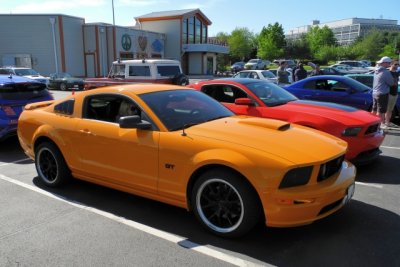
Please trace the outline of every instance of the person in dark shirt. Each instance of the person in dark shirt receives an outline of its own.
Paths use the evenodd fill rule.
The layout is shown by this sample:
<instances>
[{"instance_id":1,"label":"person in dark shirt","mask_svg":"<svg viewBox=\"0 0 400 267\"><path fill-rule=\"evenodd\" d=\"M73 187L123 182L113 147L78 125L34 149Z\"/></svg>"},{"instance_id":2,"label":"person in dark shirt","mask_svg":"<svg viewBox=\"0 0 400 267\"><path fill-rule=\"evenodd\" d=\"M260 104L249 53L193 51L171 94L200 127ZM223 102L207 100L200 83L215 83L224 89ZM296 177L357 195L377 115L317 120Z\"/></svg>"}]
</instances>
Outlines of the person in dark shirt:
<instances>
[{"instance_id":1,"label":"person in dark shirt","mask_svg":"<svg viewBox=\"0 0 400 267\"><path fill-rule=\"evenodd\" d=\"M385 114L385 124L390 127L394 126L396 126L391 123L390 122L392 114L392 112L396 103L398 96L398 88L399 74L400 74L397 70L399 63L397 60L393 60L391 63L389 70L392 75L394 80L394 85L390 86L388 103L387 110Z\"/></svg>"},{"instance_id":2,"label":"person in dark shirt","mask_svg":"<svg viewBox=\"0 0 400 267\"><path fill-rule=\"evenodd\" d=\"M295 81L299 81L307 77L307 72L304 68L303 64L301 63L300 63L294 74L295 80Z\"/></svg>"}]
</instances>

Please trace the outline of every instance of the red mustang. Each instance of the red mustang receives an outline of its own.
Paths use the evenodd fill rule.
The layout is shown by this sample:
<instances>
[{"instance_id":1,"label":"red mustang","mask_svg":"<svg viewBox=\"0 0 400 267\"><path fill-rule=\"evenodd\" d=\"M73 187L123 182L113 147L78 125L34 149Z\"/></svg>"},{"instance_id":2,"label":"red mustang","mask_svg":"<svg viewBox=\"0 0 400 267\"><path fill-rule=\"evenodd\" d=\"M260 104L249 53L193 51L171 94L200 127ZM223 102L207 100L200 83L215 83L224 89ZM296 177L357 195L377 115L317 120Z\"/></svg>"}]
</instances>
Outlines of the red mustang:
<instances>
[{"instance_id":1,"label":"red mustang","mask_svg":"<svg viewBox=\"0 0 400 267\"><path fill-rule=\"evenodd\" d=\"M237 114L262 117L282 120L310 127L329 133L342 139L348 142L348 151L345 157L354 163L361 164L365 164L376 158L381 152L379 148L384 138L384 133L379 129L380 122L379 118L365 111L351 107L334 103L300 100L282 88L270 82L253 79L228 78L222 79L203 81L188 86L200 90L223 104L232 111Z\"/></svg>"}]
</instances>

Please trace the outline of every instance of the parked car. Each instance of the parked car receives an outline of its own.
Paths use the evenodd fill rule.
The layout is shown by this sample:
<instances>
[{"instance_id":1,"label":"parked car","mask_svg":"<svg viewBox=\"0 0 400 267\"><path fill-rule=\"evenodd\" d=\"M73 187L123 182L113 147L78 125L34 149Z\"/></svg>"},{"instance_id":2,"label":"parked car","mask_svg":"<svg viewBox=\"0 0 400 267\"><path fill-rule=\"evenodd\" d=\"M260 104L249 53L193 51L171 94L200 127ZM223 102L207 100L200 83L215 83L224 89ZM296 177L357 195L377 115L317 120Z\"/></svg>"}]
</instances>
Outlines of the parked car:
<instances>
[{"instance_id":1,"label":"parked car","mask_svg":"<svg viewBox=\"0 0 400 267\"><path fill-rule=\"evenodd\" d=\"M327 75L322 75L318 76L312 76L284 87L287 90L296 96L301 99L313 100L338 103L351 106L368 111L372 110L372 89L369 87L351 78L345 76ZM400 118L399 116L400 112L400 99L399 97L393 111L392 120L394 122L398 122Z\"/></svg>"},{"instance_id":2,"label":"parked car","mask_svg":"<svg viewBox=\"0 0 400 267\"><path fill-rule=\"evenodd\" d=\"M28 78L11 75L0 75L0 140L3 140L10 136L15 135L17 131L18 119L25 105L31 103L40 101L53 100L52 96L48 91L45 84L36 81Z\"/></svg>"},{"instance_id":3,"label":"parked car","mask_svg":"<svg viewBox=\"0 0 400 267\"><path fill-rule=\"evenodd\" d=\"M245 62L234 62L236 63L232 64L230 68L231 68L231 72L234 73L244 70L244 68Z\"/></svg>"},{"instance_id":4,"label":"parked car","mask_svg":"<svg viewBox=\"0 0 400 267\"><path fill-rule=\"evenodd\" d=\"M346 159L358 164L364 164L373 160L381 153L379 148L384 139L384 134L379 128L380 122L379 118L367 112L350 107L332 103L299 100L284 89L274 84L260 80L248 79L219 79L199 82L189 86L205 93L222 103L233 112L239 115L246 115L283 120L292 123L300 124L309 127L329 133L346 141L349 147Z\"/></svg>"},{"instance_id":5,"label":"parked car","mask_svg":"<svg viewBox=\"0 0 400 267\"><path fill-rule=\"evenodd\" d=\"M356 74L367 73L371 70L370 69L362 67L354 67L350 65L344 64L333 64L335 65L331 65L330 67L335 69L341 72L348 74Z\"/></svg>"},{"instance_id":6,"label":"parked car","mask_svg":"<svg viewBox=\"0 0 400 267\"><path fill-rule=\"evenodd\" d=\"M244 69L257 70L262 70L267 68L270 63L271 62L267 60L257 59L251 59L244 65Z\"/></svg>"},{"instance_id":7,"label":"parked car","mask_svg":"<svg viewBox=\"0 0 400 267\"><path fill-rule=\"evenodd\" d=\"M271 71L267 70L244 70L237 73L232 77L235 78L245 78L262 79L275 83L277 83L277 78Z\"/></svg>"},{"instance_id":8,"label":"parked car","mask_svg":"<svg viewBox=\"0 0 400 267\"><path fill-rule=\"evenodd\" d=\"M343 75L341 76L349 74L349 72L337 69L338 68L328 67L323 67L325 68L321 68L322 73L325 75Z\"/></svg>"},{"instance_id":9,"label":"parked car","mask_svg":"<svg viewBox=\"0 0 400 267\"><path fill-rule=\"evenodd\" d=\"M367 86L371 88L373 87L373 83L374 75L372 74L346 74L345 76L349 77L357 81L362 83Z\"/></svg>"},{"instance_id":10,"label":"parked car","mask_svg":"<svg viewBox=\"0 0 400 267\"><path fill-rule=\"evenodd\" d=\"M367 72L374 69L374 67L372 67L366 63L362 61L352 60L345 60L343 61L339 61L338 64L345 64L351 66L351 67L363 70L365 72Z\"/></svg>"},{"instance_id":11,"label":"parked car","mask_svg":"<svg viewBox=\"0 0 400 267\"><path fill-rule=\"evenodd\" d=\"M235 115L221 104L199 91L175 85L135 84L126 84L86 91L55 101L28 105L21 115L18 130L18 136L23 150L34 160L39 179L47 186L56 187L68 182L72 177L92 182L191 210L206 229L217 235L231 237L243 235L262 219L268 226L285 227L308 224L325 217L340 209L350 200L354 192L355 166L343 159L348 146L343 140L319 131L298 125L293 125L283 121ZM123 114L119 117L122 103L135 107L137 116Z\"/></svg>"},{"instance_id":12,"label":"parked car","mask_svg":"<svg viewBox=\"0 0 400 267\"><path fill-rule=\"evenodd\" d=\"M6 66L0 68L0 74L13 74L11 75L21 76L32 79L45 84L47 85L49 81L49 79L41 75L36 71L30 68L22 67Z\"/></svg>"},{"instance_id":13,"label":"parked car","mask_svg":"<svg viewBox=\"0 0 400 267\"><path fill-rule=\"evenodd\" d=\"M50 74L50 77L48 87L51 89L56 89L64 91L68 89L77 90L83 90L84 88L84 79L71 76L69 73L61 72L63 73L58 73Z\"/></svg>"}]
</instances>

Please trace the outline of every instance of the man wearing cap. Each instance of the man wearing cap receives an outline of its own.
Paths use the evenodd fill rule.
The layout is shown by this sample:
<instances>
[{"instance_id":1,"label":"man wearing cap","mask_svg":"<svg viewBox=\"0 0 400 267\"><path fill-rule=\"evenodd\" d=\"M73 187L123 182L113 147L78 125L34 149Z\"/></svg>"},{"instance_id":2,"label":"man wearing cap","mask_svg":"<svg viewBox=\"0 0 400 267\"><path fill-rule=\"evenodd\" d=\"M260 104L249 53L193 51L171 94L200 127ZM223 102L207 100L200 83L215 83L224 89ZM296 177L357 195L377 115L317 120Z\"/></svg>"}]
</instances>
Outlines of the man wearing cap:
<instances>
[{"instance_id":1,"label":"man wearing cap","mask_svg":"<svg viewBox=\"0 0 400 267\"><path fill-rule=\"evenodd\" d=\"M390 88L394 84L394 80L390 72L387 68L389 67L392 60L388 57L384 56L377 62L378 66L374 72L373 89L373 94L372 92L373 100L372 113L378 115L381 120L381 128L386 129L387 127L385 123L385 113L387 112L387 108Z\"/></svg>"}]
</instances>

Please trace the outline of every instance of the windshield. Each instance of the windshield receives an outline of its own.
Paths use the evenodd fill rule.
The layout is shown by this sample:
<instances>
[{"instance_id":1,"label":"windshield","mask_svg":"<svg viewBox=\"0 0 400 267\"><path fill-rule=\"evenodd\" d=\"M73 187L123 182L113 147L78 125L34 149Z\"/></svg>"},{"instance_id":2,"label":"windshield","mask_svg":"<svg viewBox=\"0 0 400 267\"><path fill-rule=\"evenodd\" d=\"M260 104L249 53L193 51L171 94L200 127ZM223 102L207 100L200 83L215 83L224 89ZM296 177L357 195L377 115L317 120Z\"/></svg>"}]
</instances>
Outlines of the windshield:
<instances>
[{"instance_id":1,"label":"windshield","mask_svg":"<svg viewBox=\"0 0 400 267\"><path fill-rule=\"evenodd\" d=\"M256 63L259 61L256 59L252 59L247 62L249 63Z\"/></svg>"},{"instance_id":2,"label":"windshield","mask_svg":"<svg viewBox=\"0 0 400 267\"><path fill-rule=\"evenodd\" d=\"M112 67L110 75L112 76L110 77L118 77L125 78L125 64L114 64Z\"/></svg>"},{"instance_id":3,"label":"windshield","mask_svg":"<svg viewBox=\"0 0 400 267\"><path fill-rule=\"evenodd\" d=\"M354 89L359 92L366 92L370 90L371 90L371 88L360 82L348 77L343 77L345 78L347 83Z\"/></svg>"},{"instance_id":4,"label":"windshield","mask_svg":"<svg viewBox=\"0 0 400 267\"><path fill-rule=\"evenodd\" d=\"M23 76L34 75L38 75L40 74L35 71L36 70L30 69L15 69L15 72L17 76Z\"/></svg>"},{"instance_id":5,"label":"windshield","mask_svg":"<svg viewBox=\"0 0 400 267\"><path fill-rule=\"evenodd\" d=\"M293 95L284 89L270 82L262 81L258 81L260 82L249 83L245 85L267 106L275 106L284 104L288 102L297 100L297 98Z\"/></svg>"},{"instance_id":6,"label":"windshield","mask_svg":"<svg viewBox=\"0 0 400 267\"><path fill-rule=\"evenodd\" d=\"M41 83L14 83L10 84L6 84L2 86L0 86L0 99L15 100L27 99L26 100L37 98L48 96L49 94L48 90L46 89L46 85Z\"/></svg>"},{"instance_id":7,"label":"windshield","mask_svg":"<svg viewBox=\"0 0 400 267\"><path fill-rule=\"evenodd\" d=\"M167 91L161 91L139 95L142 99L154 112L169 131L179 130L189 126L202 123L224 117L234 116L234 114L218 102L200 91L192 90L171 90Z\"/></svg>"}]
</instances>

